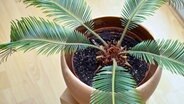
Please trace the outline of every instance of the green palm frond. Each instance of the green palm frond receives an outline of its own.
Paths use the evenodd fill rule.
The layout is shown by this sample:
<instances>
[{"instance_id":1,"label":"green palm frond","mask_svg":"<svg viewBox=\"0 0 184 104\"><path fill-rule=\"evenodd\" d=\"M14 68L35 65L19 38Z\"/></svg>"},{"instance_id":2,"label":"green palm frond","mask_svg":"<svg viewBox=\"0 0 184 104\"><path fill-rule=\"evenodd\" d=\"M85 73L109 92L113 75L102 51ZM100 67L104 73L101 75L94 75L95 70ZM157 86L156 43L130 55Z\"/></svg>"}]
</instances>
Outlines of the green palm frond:
<instances>
[{"instance_id":1,"label":"green palm frond","mask_svg":"<svg viewBox=\"0 0 184 104\"><path fill-rule=\"evenodd\" d=\"M54 21L55 20L59 22L60 22L66 26L68 26L72 28L75 28L87 22L89 23L88 26L92 28L93 26L93 21L89 22L91 19L91 10L90 8L85 1L86 0L24 0L24 3L29 4L29 6L33 6L32 5L42 9L44 12L44 13L48 14L49 17L54 17Z\"/></svg>"},{"instance_id":2,"label":"green palm frond","mask_svg":"<svg viewBox=\"0 0 184 104\"><path fill-rule=\"evenodd\" d=\"M178 9L182 9L184 6L184 0L169 0L169 4Z\"/></svg>"},{"instance_id":3,"label":"green palm frond","mask_svg":"<svg viewBox=\"0 0 184 104\"><path fill-rule=\"evenodd\" d=\"M134 47L130 50L125 53L127 53L140 59L144 60L149 63L154 64L158 64L158 66L163 67L168 70L172 72L173 73L179 74L184 76L184 44L178 41L168 40L156 41L152 40L154 41L146 41L142 42Z\"/></svg>"},{"instance_id":4,"label":"green palm frond","mask_svg":"<svg viewBox=\"0 0 184 104\"><path fill-rule=\"evenodd\" d=\"M141 100L135 89L133 89L129 91L115 93L115 103L112 103L112 94L113 93L104 91L98 90L94 91L91 96L90 104L144 104Z\"/></svg>"},{"instance_id":5,"label":"green palm frond","mask_svg":"<svg viewBox=\"0 0 184 104\"><path fill-rule=\"evenodd\" d=\"M69 52L67 53L74 52L78 49L83 49L89 46L92 47L100 49L97 46L91 45L88 39L80 33L75 31L71 31L70 29L64 28L60 26L53 22L49 22L48 20L44 20L43 18L36 19L38 18L32 17L28 17L26 18L22 18L21 20L13 21L11 27L11 41L10 43L2 44L0 46L0 51L1 61L4 61L9 54L7 53L12 53L11 49L12 50L21 50L25 52L28 51L35 49L37 49L39 54L44 54L48 55L61 52L62 51Z\"/></svg>"},{"instance_id":6,"label":"green palm frond","mask_svg":"<svg viewBox=\"0 0 184 104\"><path fill-rule=\"evenodd\" d=\"M126 20L122 20L122 25L124 26L128 25L128 28L134 28L136 24L143 22L148 16L152 16L158 8L164 4L165 2L165 0L125 0L125 4L122 9L122 18Z\"/></svg>"},{"instance_id":7,"label":"green palm frond","mask_svg":"<svg viewBox=\"0 0 184 104\"><path fill-rule=\"evenodd\" d=\"M0 64L3 62L7 61L7 58L13 54L15 52L17 52L11 48L6 49L8 48L4 49L6 48L3 49L0 49ZM1 46L0 46L1 48L3 47Z\"/></svg>"},{"instance_id":8,"label":"green palm frond","mask_svg":"<svg viewBox=\"0 0 184 104\"><path fill-rule=\"evenodd\" d=\"M113 60L113 66L107 66L102 68L98 74L94 77L92 86L97 89L97 90L92 93L91 98L91 104L140 104L141 102L140 96L138 94L135 89L136 88L136 84L132 77L127 71L127 69L122 68L124 67L117 66L117 64L115 60Z\"/></svg>"},{"instance_id":9,"label":"green palm frond","mask_svg":"<svg viewBox=\"0 0 184 104\"><path fill-rule=\"evenodd\" d=\"M157 9L165 3L165 0L125 0L125 4L122 9L122 14L121 14L123 19L124 19L126 20L122 20L122 25L125 26L128 24L129 24L128 28L134 28L135 25L144 21L148 16L152 16Z\"/></svg>"},{"instance_id":10,"label":"green palm frond","mask_svg":"<svg viewBox=\"0 0 184 104\"><path fill-rule=\"evenodd\" d=\"M93 21L91 19L91 10L90 8L85 1L85 0L50 0L24 0L24 3L29 4L29 6L33 5L37 7L42 9L45 12L43 13L49 14L46 16L54 17L54 21L55 20L61 23L65 26L75 29L77 27L81 25L83 26L90 32L95 36L106 46L108 46L106 42L95 32L93 30Z\"/></svg>"},{"instance_id":11,"label":"green palm frond","mask_svg":"<svg viewBox=\"0 0 184 104\"><path fill-rule=\"evenodd\" d=\"M120 45L125 35L127 30L130 29L134 28L138 25L136 24L143 22L148 17L154 14L156 10L160 7L165 3L167 2L164 0L125 0L125 3L122 9L122 14L121 14L123 19L122 20L122 25L126 27L125 28L119 41L118 45Z\"/></svg>"}]
</instances>

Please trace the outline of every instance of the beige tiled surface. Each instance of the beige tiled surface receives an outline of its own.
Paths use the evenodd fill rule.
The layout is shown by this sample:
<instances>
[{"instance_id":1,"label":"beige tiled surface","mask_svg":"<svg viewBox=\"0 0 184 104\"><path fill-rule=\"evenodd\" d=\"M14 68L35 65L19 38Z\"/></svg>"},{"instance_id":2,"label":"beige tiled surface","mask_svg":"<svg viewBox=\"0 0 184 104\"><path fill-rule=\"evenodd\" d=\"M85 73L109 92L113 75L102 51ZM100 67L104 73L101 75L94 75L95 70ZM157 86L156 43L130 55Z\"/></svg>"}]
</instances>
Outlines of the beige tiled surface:
<instances>
[{"instance_id":1,"label":"beige tiled surface","mask_svg":"<svg viewBox=\"0 0 184 104\"><path fill-rule=\"evenodd\" d=\"M0 66L0 104L60 104L59 98L62 93L66 87L63 80L60 69L59 59L59 55L49 56L50 57L42 56L37 56L35 52L34 51L24 54L20 52L13 55L9 58L8 62L4 63ZM155 15L144 22L143 25L153 34L155 38L163 38L178 39L183 42L184 38L184 28L176 19L172 14L168 7L165 6L160 9L162 10L157 11ZM164 71L160 82L158 87L153 95L148 102L148 104L181 104L184 100L183 98L184 94L183 87L184 89L184 78L179 76L173 75L166 71ZM32 7L27 9L22 3L18 3L19 0L0 0L0 41L1 43L5 42L9 40L10 26L10 21L13 19L17 19L23 16L29 16L31 15L44 17L40 10ZM93 17L112 16L120 16L121 7L123 3L122 0L87 0L92 8L93 10Z\"/></svg>"}]
</instances>

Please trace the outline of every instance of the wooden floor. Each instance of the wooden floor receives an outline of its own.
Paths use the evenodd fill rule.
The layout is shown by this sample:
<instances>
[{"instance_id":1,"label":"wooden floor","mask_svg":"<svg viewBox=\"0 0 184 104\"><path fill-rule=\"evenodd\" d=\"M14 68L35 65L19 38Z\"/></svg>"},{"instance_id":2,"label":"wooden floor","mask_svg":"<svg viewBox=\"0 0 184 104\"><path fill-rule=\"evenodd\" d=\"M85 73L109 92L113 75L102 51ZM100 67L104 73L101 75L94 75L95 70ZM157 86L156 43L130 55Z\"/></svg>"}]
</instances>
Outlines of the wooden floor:
<instances>
[{"instance_id":1,"label":"wooden floor","mask_svg":"<svg viewBox=\"0 0 184 104\"><path fill-rule=\"evenodd\" d=\"M42 56L37 56L35 51L28 53L24 54L20 52L13 55L7 60L9 61L0 65L0 104L60 104L60 102L59 98L65 88L65 86L60 68L60 64L59 55L49 56L50 57ZM8 41L9 40L10 30L10 22L11 20L20 19L20 17L24 16L44 16L38 9L32 8L26 8L26 6L21 3L15 0L0 0L0 43L3 43Z\"/></svg>"},{"instance_id":2,"label":"wooden floor","mask_svg":"<svg viewBox=\"0 0 184 104\"><path fill-rule=\"evenodd\" d=\"M60 69L60 64L59 55L50 56L48 57L39 55L38 57L34 51L33 51L25 54L19 52L13 55L9 58L7 62L0 65L0 104L60 104L59 98L66 87L64 83ZM155 15L148 20L142 24L152 33L155 38L162 38L179 39L180 41L184 41L184 29L183 24L179 22L168 8L168 7L164 6L161 10L157 11ZM20 17L33 16L39 16L44 17L44 14L41 13L39 9L35 9L34 7L28 8L23 4L18 2L21 0L0 0L0 43L3 43L9 41L10 29L10 20L20 19ZM157 89L153 95L148 102L150 104L181 104L184 100L183 98L184 94L183 87L184 89L184 78L180 77L181 76L172 75L168 72L164 71L161 81ZM122 5L121 0L87 0L94 11L93 13L93 17L105 16L109 15L114 16L120 16L121 6ZM105 6L104 4L108 2Z\"/></svg>"}]
</instances>

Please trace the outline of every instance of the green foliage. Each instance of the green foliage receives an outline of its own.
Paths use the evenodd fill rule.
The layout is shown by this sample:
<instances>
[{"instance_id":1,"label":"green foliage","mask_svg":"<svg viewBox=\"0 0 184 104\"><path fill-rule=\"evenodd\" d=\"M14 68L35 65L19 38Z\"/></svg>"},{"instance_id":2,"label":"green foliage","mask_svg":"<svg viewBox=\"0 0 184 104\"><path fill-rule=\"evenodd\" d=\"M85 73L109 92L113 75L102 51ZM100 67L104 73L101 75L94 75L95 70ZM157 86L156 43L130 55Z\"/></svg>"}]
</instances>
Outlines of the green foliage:
<instances>
[{"instance_id":1,"label":"green foliage","mask_svg":"<svg viewBox=\"0 0 184 104\"><path fill-rule=\"evenodd\" d=\"M24 3L29 4L29 6L33 6L32 5L42 9L47 15L47 16L52 17L57 21L63 24L65 25L63 26L67 26L71 28L75 28L81 25L84 25L84 23L88 22L88 26L91 27L93 27L93 21L89 22L91 19L91 10L90 8L85 1L85 0L52 0L24 0Z\"/></svg>"},{"instance_id":2,"label":"green foliage","mask_svg":"<svg viewBox=\"0 0 184 104\"><path fill-rule=\"evenodd\" d=\"M147 19L147 17L152 16L158 8L159 8L164 4L168 2L173 6L177 8L183 8L184 6L184 0L125 0L125 3L122 9L122 17L123 17L122 21L122 25L124 26L128 25L128 28L131 29L136 27L138 23L140 23Z\"/></svg>"},{"instance_id":3,"label":"green foliage","mask_svg":"<svg viewBox=\"0 0 184 104\"><path fill-rule=\"evenodd\" d=\"M130 90L128 91L115 93L115 99L116 103L114 103L114 104L144 104L141 100L135 89ZM113 103L112 103L112 93L110 92L103 91L99 90L95 90L92 94L91 97L90 104L109 104L113 104Z\"/></svg>"},{"instance_id":4,"label":"green foliage","mask_svg":"<svg viewBox=\"0 0 184 104\"><path fill-rule=\"evenodd\" d=\"M179 74L184 76L184 44L178 41L168 40L157 41L151 40L153 41L144 41L137 45L127 52L125 53L129 53L129 54L138 58L144 60L149 63L153 64L157 64L161 67L166 67L164 68L174 73Z\"/></svg>"},{"instance_id":5,"label":"green foliage","mask_svg":"<svg viewBox=\"0 0 184 104\"><path fill-rule=\"evenodd\" d=\"M122 24L123 26L130 25L128 26L130 29L135 27L137 23L141 23L142 22L148 17L154 14L157 9L165 3L165 0L125 0L125 3L122 9L122 19L123 17Z\"/></svg>"},{"instance_id":6,"label":"green foliage","mask_svg":"<svg viewBox=\"0 0 184 104\"><path fill-rule=\"evenodd\" d=\"M42 9L45 12L43 13L49 14L46 16L54 17L54 20L59 21L64 26L66 26L74 29L79 26L81 25L83 26L90 32L95 36L106 46L107 46L107 44L96 32L92 30L93 28L93 21L91 19L91 10L90 8L85 1L85 0L50 0L24 0L24 3L29 4L29 6L33 5L37 7Z\"/></svg>"},{"instance_id":7,"label":"green foliage","mask_svg":"<svg viewBox=\"0 0 184 104\"><path fill-rule=\"evenodd\" d=\"M132 29L138 26L136 25L142 22L148 18L146 17L148 17L154 14L156 10L160 7L165 3L167 2L164 0L125 0L125 4L123 5L122 12L122 26L124 26L125 27L121 37L117 45L120 46L126 33L128 29Z\"/></svg>"},{"instance_id":8,"label":"green foliage","mask_svg":"<svg viewBox=\"0 0 184 104\"><path fill-rule=\"evenodd\" d=\"M94 77L92 86L98 90L94 91L91 97L91 104L139 104L141 103L141 99L140 99L138 94L135 89L136 88L136 84L132 76L127 71L127 69L122 68L124 67L117 66L116 62L114 60L113 65L114 66L107 66L102 68L98 74Z\"/></svg>"},{"instance_id":9,"label":"green foliage","mask_svg":"<svg viewBox=\"0 0 184 104\"><path fill-rule=\"evenodd\" d=\"M35 49L38 51L38 54L44 54L48 55L58 53L62 51L69 53L74 52L79 49L83 49L87 47L92 47L104 51L101 47L90 44L89 40L81 33L77 32L75 28L81 25L83 26L90 32L95 36L108 48L108 45L98 34L93 31L93 21L91 21L91 9L84 0L24 0L24 3L28 4L28 6L35 6L42 9L49 17L53 17L54 21L56 21L69 28L65 28L59 25L54 22L51 22L42 18L36 19L38 18L32 17L22 18L21 20L13 21L11 27L11 43L0 44L0 62L6 61L8 56L15 52L20 50L26 52ZM91 104L138 104L142 103L139 95L136 90L136 84L131 75L123 67L117 66L116 60L113 60L113 66L109 66L103 67L100 71L94 78L93 87L97 89L91 96ZM121 53L127 53L133 56L152 64L157 64L161 67L164 67L174 73L184 75L184 44L177 41L167 40L160 41L144 41L134 47L130 50ZM147 19L147 17L153 15L155 11L165 3L167 2L176 8L180 8L184 7L184 0L125 0L125 3L122 9L122 25L125 27L119 42L118 41L118 45L120 45L127 30L134 28L140 23Z\"/></svg>"},{"instance_id":10,"label":"green foliage","mask_svg":"<svg viewBox=\"0 0 184 104\"><path fill-rule=\"evenodd\" d=\"M11 48L4 48L4 50L2 45L0 45L1 49L0 50L0 64L3 62L7 61L8 56L9 56L15 52L16 51Z\"/></svg>"},{"instance_id":11,"label":"green foliage","mask_svg":"<svg viewBox=\"0 0 184 104\"><path fill-rule=\"evenodd\" d=\"M74 31L69 30L71 29L64 28L60 26L53 22L50 22L41 18L38 19L34 17L29 17L27 18L22 18L21 20L13 21L11 27L11 42L6 44L1 44L0 47L0 55L2 58L3 59L0 61L4 61L9 54L7 53L12 53L11 49L12 50L23 50L24 52L29 51L35 49L37 49L39 54L46 54L48 55L61 52L62 51L69 52L74 52L78 49L83 49L87 47L88 46L92 46L86 37L82 34L78 32Z\"/></svg>"},{"instance_id":12,"label":"green foliage","mask_svg":"<svg viewBox=\"0 0 184 104\"><path fill-rule=\"evenodd\" d=\"M169 4L178 9L182 9L184 6L184 0L169 0Z\"/></svg>"}]
</instances>

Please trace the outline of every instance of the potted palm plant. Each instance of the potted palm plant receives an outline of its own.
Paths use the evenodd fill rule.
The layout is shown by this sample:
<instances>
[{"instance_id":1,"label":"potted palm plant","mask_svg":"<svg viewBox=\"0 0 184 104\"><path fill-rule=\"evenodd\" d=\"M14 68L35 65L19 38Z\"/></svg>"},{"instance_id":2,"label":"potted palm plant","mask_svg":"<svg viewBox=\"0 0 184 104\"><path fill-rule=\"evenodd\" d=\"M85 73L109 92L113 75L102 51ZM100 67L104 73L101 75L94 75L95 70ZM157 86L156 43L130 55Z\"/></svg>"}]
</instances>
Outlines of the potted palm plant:
<instances>
[{"instance_id":1,"label":"potted palm plant","mask_svg":"<svg viewBox=\"0 0 184 104\"><path fill-rule=\"evenodd\" d=\"M160 7L164 4L168 3L175 7L183 7L184 1L182 0L125 0L122 10L122 17L112 17L96 19L91 19L91 9L84 0L24 0L24 3L35 6L42 9L49 17L53 17L54 21L46 20L42 18L30 17L24 17L16 21L12 21L11 30L11 42L3 44L0 44L0 58L1 62L6 61L8 56L17 51L22 51L26 52L34 49L38 50L38 53L48 55L54 54L62 52L61 59L61 64L64 78L69 89L74 98L82 104L92 103L93 104L120 104L144 103L149 97L155 89L160 77L161 73L160 69L163 67L174 73L182 75L184 74L184 48L183 43L176 40L154 40L147 30L138 24L142 22L155 12Z\"/></svg>"}]
</instances>

